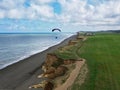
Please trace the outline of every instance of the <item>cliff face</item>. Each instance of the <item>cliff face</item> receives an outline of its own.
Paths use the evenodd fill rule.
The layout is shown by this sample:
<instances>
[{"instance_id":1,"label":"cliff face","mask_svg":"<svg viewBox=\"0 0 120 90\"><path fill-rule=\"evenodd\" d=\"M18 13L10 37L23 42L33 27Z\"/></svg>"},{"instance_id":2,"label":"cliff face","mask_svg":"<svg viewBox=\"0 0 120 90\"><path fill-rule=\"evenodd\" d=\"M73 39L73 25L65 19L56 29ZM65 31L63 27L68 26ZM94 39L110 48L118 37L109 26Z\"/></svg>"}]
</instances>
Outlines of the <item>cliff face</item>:
<instances>
[{"instance_id":1,"label":"cliff face","mask_svg":"<svg viewBox=\"0 0 120 90\"><path fill-rule=\"evenodd\" d=\"M73 40L75 41L71 40L68 42L68 45L75 45L78 41Z\"/></svg>"},{"instance_id":2,"label":"cliff face","mask_svg":"<svg viewBox=\"0 0 120 90\"><path fill-rule=\"evenodd\" d=\"M55 54L50 53L48 54L47 55L46 60L43 66L44 70L43 68L44 72L43 76L49 78L49 79L53 79L64 74L66 74L64 73L68 70L67 69L65 66L61 66L64 64L64 60L62 60L62 59L57 57Z\"/></svg>"},{"instance_id":3,"label":"cliff face","mask_svg":"<svg viewBox=\"0 0 120 90\"><path fill-rule=\"evenodd\" d=\"M50 82L46 82L48 83L46 84L44 90L53 90L54 85Z\"/></svg>"},{"instance_id":4,"label":"cliff face","mask_svg":"<svg viewBox=\"0 0 120 90\"><path fill-rule=\"evenodd\" d=\"M60 76L64 75L68 69L66 68L68 67L63 66L59 66L53 71L55 72L45 73L44 72L44 77L46 77L50 79L53 79Z\"/></svg>"},{"instance_id":5,"label":"cliff face","mask_svg":"<svg viewBox=\"0 0 120 90\"><path fill-rule=\"evenodd\" d=\"M50 54L52 53L48 54L47 55L46 60L44 64L44 65L46 68L46 69L50 68L49 69L52 67L56 68L61 65L63 64L66 65L70 64L75 63L76 60L72 59L62 60L64 59L59 58L54 54Z\"/></svg>"},{"instance_id":6,"label":"cliff face","mask_svg":"<svg viewBox=\"0 0 120 90\"><path fill-rule=\"evenodd\" d=\"M53 63L57 62L58 59L56 55L54 54L49 54L51 53L47 54L46 58L45 65L49 67L53 65Z\"/></svg>"},{"instance_id":7,"label":"cliff face","mask_svg":"<svg viewBox=\"0 0 120 90\"><path fill-rule=\"evenodd\" d=\"M67 65L74 63L75 63L75 60L73 59L66 59L68 60L64 60L64 64Z\"/></svg>"},{"instance_id":8,"label":"cliff face","mask_svg":"<svg viewBox=\"0 0 120 90\"><path fill-rule=\"evenodd\" d=\"M45 62L43 66L45 66L46 69L50 68L51 66L56 68L62 64L63 64L63 62L64 60L60 58L59 58L54 54L51 53L47 54Z\"/></svg>"},{"instance_id":9,"label":"cliff face","mask_svg":"<svg viewBox=\"0 0 120 90\"><path fill-rule=\"evenodd\" d=\"M65 66L73 63L75 63L76 60L74 59L69 59L65 60L60 58L56 55L52 53L48 53L46 57L45 64L44 62L43 66L44 74L43 72L42 77L45 77L51 80L55 79L56 77L63 76L68 70L69 69ZM50 88L48 87L53 88L52 83L47 84L45 85L45 89L43 90L49 90L48 88ZM74 45L76 42L75 40ZM50 89L51 90L53 89Z\"/></svg>"},{"instance_id":10,"label":"cliff face","mask_svg":"<svg viewBox=\"0 0 120 90\"><path fill-rule=\"evenodd\" d=\"M84 38L84 36L77 36L77 40L83 40Z\"/></svg>"},{"instance_id":11,"label":"cliff face","mask_svg":"<svg viewBox=\"0 0 120 90\"><path fill-rule=\"evenodd\" d=\"M46 56L46 60L45 61L42 65L42 69L44 72L38 76L38 78L42 78L43 77L47 78L46 82L44 83L38 84L37 87L41 86L41 84L43 89L44 87L44 90L53 90L55 84L54 80L56 79L54 78L59 79L55 77L57 77L65 75L65 77L61 79L60 79L62 83L68 78L69 72L67 72L68 70L71 71L71 68L72 67L73 69L73 65L70 65L71 66L70 68L69 65L70 64L72 64L76 62L77 61L81 61L81 58L80 60L72 59L65 59L67 60L58 57L56 54L52 53L48 53ZM78 39L74 40L70 40L68 43L68 45L61 48L59 48L60 52L65 51L70 49L68 48L70 48L78 43L78 41L82 40L83 42L84 37L80 37L79 34L79 32L76 38ZM61 88L60 90L62 90ZM36 85L35 86L36 88Z\"/></svg>"},{"instance_id":12,"label":"cliff face","mask_svg":"<svg viewBox=\"0 0 120 90\"><path fill-rule=\"evenodd\" d=\"M68 69L66 68L68 67L63 66L59 66L56 70L55 72L56 76L61 76L65 74Z\"/></svg>"}]
</instances>

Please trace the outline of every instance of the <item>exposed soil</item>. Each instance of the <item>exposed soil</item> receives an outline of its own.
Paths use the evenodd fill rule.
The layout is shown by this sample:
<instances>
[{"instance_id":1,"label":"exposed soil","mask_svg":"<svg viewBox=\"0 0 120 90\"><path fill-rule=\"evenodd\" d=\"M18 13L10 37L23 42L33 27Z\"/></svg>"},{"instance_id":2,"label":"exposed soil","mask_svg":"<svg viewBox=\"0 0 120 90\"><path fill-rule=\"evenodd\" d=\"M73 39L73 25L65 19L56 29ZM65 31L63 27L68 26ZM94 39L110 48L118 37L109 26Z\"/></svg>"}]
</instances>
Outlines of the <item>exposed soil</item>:
<instances>
[{"instance_id":1,"label":"exposed soil","mask_svg":"<svg viewBox=\"0 0 120 90\"><path fill-rule=\"evenodd\" d=\"M67 90L67 88L71 86L73 84L77 77L82 66L84 65L85 61L85 60L81 61L76 61L76 65L75 69L71 72L69 77L68 78L65 83L60 86L54 89L57 90Z\"/></svg>"},{"instance_id":2,"label":"exposed soil","mask_svg":"<svg viewBox=\"0 0 120 90\"><path fill-rule=\"evenodd\" d=\"M84 64L79 72L79 74L76 79L73 85L67 88L69 89L66 90L74 90L74 88L72 88L76 85L77 85L81 86L84 82L87 76L88 70L87 64ZM79 90L78 88L77 90Z\"/></svg>"}]
</instances>

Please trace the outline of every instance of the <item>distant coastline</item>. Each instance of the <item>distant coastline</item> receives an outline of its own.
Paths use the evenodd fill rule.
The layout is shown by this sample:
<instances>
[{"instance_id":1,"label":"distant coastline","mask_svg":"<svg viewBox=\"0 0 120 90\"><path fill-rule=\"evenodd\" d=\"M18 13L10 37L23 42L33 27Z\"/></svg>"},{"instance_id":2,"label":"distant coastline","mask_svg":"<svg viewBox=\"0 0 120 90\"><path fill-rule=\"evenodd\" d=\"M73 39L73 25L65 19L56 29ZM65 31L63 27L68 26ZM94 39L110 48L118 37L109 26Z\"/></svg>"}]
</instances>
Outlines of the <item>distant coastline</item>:
<instances>
[{"instance_id":1,"label":"distant coastline","mask_svg":"<svg viewBox=\"0 0 120 90\"><path fill-rule=\"evenodd\" d=\"M53 32L0 32L0 34L53 34ZM68 33L75 34L77 32L60 32L61 33ZM59 33L59 32L55 32L55 33Z\"/></svg>"}]
</instances>

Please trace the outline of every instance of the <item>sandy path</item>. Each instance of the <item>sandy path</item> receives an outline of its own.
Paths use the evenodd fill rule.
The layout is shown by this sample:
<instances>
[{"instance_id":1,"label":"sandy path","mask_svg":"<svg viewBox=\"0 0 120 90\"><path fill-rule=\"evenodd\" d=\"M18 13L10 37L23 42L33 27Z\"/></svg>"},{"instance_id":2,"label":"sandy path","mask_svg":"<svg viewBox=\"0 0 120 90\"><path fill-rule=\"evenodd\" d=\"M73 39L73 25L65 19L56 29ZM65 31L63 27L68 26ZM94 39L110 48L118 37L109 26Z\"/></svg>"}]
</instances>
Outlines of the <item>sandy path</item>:
<instances>
[{"instance_id":1,"label":"sandy path","mask_svg":"<svg viewBox=\"0 0 120 90\"><path fill-rule=\"evenodd\" d=\"M84 65L85 61L85 60L81 61L77 61L76 63L76 67L71 73L69 77L64 84L56 88L55 90L67 90L67 88L71 86L74 82L77 77L82 66Z\"/></svg>"}]
</instances>

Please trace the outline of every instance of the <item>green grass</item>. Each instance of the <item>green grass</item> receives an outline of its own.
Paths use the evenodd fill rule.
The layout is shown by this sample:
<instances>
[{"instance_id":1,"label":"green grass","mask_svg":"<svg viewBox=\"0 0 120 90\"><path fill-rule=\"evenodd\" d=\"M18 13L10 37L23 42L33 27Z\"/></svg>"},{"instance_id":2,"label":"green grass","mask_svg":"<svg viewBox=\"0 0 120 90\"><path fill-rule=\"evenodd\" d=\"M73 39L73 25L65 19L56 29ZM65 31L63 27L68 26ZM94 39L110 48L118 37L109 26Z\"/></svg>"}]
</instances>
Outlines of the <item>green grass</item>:
<instances>
[{"instance_id":1,"label":"green grass","mask_svg":"<svg viewBox=\"0 0 120 90\"><path fill-rule=\"evenodd\" d=\"M77 59L81 56L77 55L79 54L78 51L82 44L82 41L78 41L80 42L72 46L68 49L62 52L59 51L61 50L57 50L54 52L53 53L57 54L57 56L63 59Z\"/></svg>"},{"instance_id":2,"label":"green grass","mask_svg":"<svg viewBox=\"0 0 120 90\"><path fill-rule=\"evenodd\" d=\"M84 44L78 51L80 57L85 58L88 66L89 72L85 81L83 85L81 86L80 86L77 84L73 84L72 90L120 90L120 34L97 34L99 35L92 36L87 39L84 43Z\"/></svg>"},{"instance_id":3,"label":"green grass","mask_svg":"<svg viewBox=\"0 0 120 90\"><path fill-rule=\"evenodd\" d=\"M120 34L97 34L94 36L90 36L84 43L80 41L79 43L75 45L61 53L59 50L54 52L61 58L66 59L76 59L80 57L85 58L88 67L89 73L88 71L87 77L85 81L81 86L78 84L73 83L72 90L120 90ZM79 76L76 80L78 80ZM82 48L81 46L82 44Z\"/></svg>"}]
</instances>

